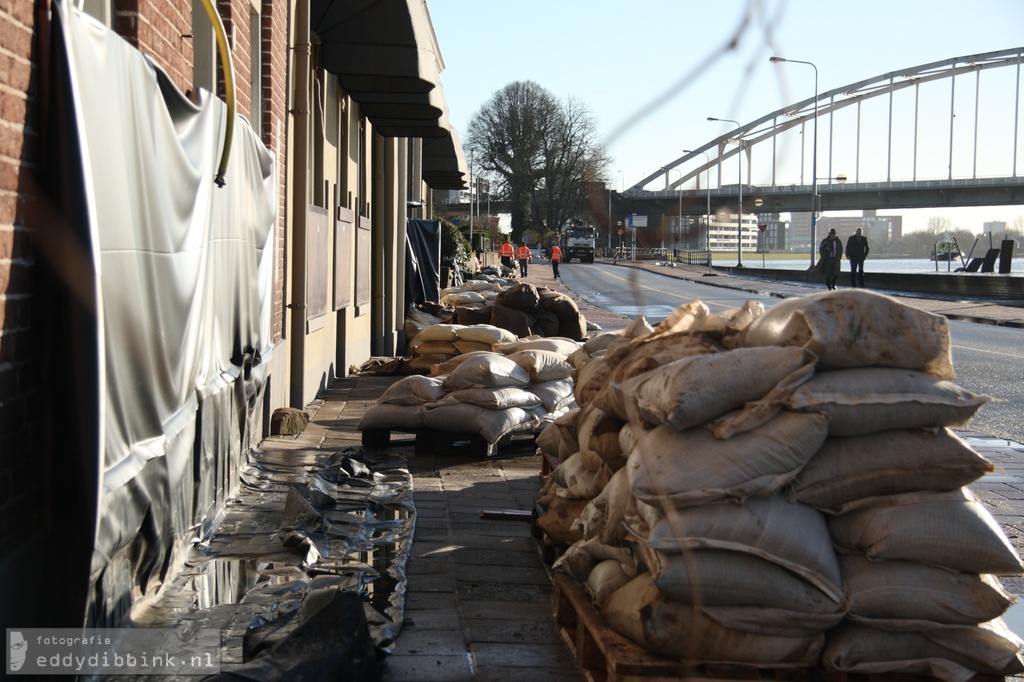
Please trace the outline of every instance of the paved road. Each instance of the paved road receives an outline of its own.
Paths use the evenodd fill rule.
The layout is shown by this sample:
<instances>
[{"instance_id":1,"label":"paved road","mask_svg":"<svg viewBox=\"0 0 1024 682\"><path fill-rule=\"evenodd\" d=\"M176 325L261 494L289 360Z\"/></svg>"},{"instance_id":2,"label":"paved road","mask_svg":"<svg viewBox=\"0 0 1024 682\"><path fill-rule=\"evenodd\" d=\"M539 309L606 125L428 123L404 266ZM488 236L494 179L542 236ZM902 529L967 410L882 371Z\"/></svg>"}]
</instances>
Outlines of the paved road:
<instances>
[{"instance_id":1,"label":"paved road","mask_svg":"<svg viewBox=\"0 0 1024 682\"><path fill-rule=\"evenodd\" d=\"M767 308L788 297L820 292L821 288L798 284L714 274L703 268L667 268L650 265L637 267L598 262L594 264L571 264L562 268L563 284L584 303L629 319L643 315L651 324L659 321L678 305L699 298L714 312L736 307L750 300L758 300ZM949 317L957 384L969 390L995 397L974 418L968 426L975 430L1020 443L1024 442L1024 352L1024 329L1016 326L1016 319L1023 311L982 301L970 302L904 297L900 301Z\"/></svg>"}]
</instances>

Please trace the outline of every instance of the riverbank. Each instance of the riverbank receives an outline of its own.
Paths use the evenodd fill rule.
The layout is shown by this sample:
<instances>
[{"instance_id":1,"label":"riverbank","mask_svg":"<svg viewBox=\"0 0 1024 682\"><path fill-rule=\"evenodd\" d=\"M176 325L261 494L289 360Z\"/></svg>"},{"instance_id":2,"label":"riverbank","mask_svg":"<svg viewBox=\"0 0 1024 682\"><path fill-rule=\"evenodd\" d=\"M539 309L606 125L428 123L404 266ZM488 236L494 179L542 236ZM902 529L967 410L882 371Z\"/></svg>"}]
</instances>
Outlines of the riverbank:
<instances>
[{"instance_id":1,"label":"riverbank","mask_svg":"<svg viewBox=\"0 0 1024 682\"><path fill-rule=\"evenodd\" d=\"M865 277L868 288L902 299L908 304L948 318L1024 329L1024 278L1008 276L970 275L869 275ZM619 260L618 266L637 267L668 276L695 281L706 285L727 287L782 298L805 295L825 290L821 277L814 272L763 270L759 268L711 268L678 264L672 267L652 261L625 262ZM983 281L1003 282L986 287L978 283ZM839 285L843 289L849 280L840 278Z\"/></svg>"}]
</instances>

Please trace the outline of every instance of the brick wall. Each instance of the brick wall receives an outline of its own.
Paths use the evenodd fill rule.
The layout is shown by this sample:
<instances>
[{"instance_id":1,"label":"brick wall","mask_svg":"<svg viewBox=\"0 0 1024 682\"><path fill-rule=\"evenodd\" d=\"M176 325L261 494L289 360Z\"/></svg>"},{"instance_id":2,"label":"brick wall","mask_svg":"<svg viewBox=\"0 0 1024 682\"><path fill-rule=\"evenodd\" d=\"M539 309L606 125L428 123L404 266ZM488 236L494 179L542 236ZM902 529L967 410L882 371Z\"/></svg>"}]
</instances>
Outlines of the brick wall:
<instances>
[{"instance_id":1,"label":"brick wall","mask_svg":"<svg viewBox=\"0 0 1024 682\"><path fill-rule=\"evenodd\" d=\"M37 144L37 132L30 122L37 103L31 58L32 53L34 20L32 2L4 3L0 13L0 177L0 553L14 544L19 536L36 529L42 521L42 512L38 504L39 486L35 474L38 457L32 453L44 427L37 416L41 390L33 360L31 327L34 299L32 281L35 258L25 217L25 207L31 195L31 176Z\"/></svg>"}]
</instances>

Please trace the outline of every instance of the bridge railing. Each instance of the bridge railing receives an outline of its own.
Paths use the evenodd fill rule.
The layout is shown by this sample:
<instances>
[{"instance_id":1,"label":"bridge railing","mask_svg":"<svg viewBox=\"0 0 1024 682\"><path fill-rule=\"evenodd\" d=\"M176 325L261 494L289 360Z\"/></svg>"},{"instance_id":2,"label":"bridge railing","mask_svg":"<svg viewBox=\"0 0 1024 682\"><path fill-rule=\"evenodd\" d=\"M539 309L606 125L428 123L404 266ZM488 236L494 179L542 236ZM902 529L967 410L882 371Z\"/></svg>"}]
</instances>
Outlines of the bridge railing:
<instances>
[{"instance_id":1,"label":"bridge railing","mask_svg":"<svg viewBox=\"0 0 1024 682\"><path fill-rule=\"evenodd\" d=\"M683 263L689 265L696 265L705 266L711 263L711 253L706 250L687 250L663 248L644 248L636 247L635 252L635 259L644 261L649 260L662 260ZM619 259L628 260L634 258L634 253L630 246L625 246L620 250L616 248L609 249L605 248L601 249L605 257L614 257L617 251Z\"/></svg>"}]
</instances>

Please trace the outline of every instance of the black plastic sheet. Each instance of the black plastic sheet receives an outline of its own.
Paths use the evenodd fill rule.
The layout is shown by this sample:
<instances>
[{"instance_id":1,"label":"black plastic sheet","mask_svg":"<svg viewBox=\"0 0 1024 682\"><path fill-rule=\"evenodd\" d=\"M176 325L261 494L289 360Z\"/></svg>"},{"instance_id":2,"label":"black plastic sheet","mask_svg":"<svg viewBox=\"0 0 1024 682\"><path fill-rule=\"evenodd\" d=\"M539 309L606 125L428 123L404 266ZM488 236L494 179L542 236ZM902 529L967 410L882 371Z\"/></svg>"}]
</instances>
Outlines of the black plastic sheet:
<instances>
[{"instance_id":1,"label":"black plastic sheet","mask_svg":"<svg viewBox=\"0 0 1024 682\"><path fill-rule=\"evenodd\" d=\"M410 304L430 301L437 302L439 298L441 223L435 220L409 219L407 226L407 265L406 280L407 284L406 301Z\"/></svg>"}]
</instances>

